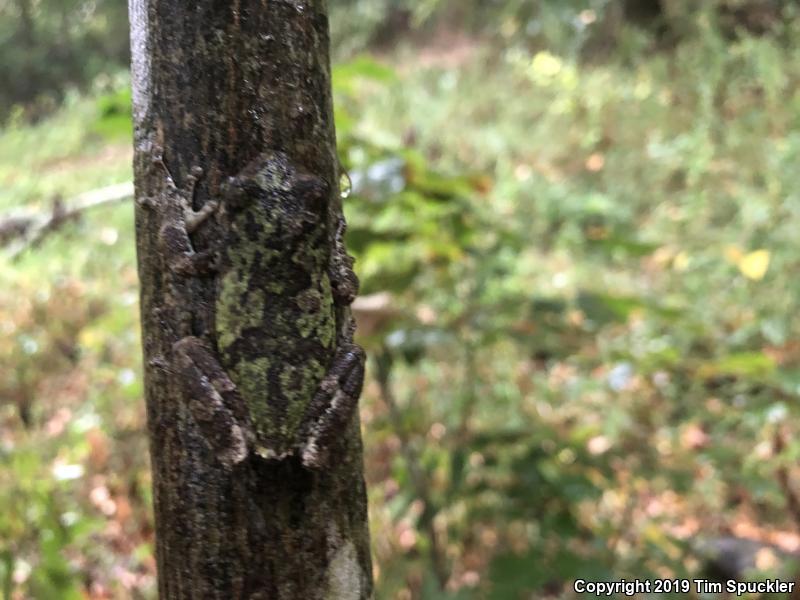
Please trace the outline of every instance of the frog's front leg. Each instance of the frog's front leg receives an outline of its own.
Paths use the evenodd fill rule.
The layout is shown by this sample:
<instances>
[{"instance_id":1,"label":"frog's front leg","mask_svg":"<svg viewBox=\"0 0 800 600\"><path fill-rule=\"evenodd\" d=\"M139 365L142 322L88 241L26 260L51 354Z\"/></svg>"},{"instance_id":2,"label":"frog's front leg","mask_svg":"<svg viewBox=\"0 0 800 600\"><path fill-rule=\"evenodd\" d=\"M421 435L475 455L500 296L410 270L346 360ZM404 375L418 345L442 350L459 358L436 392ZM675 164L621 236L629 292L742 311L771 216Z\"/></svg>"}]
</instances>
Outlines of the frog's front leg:
<instances>
[{"instance_id":1,"label":"frog's front leg","mask_svg":"<svg viewBox=\"0 0 800 600\"><path fill-rule=\"evenodd\" d=\"M169 269L178 275L186 277L211 275L216 271L218 257L216 251L210 249L198 252L194 250L188 234L186 223L181 217L164 223L159 232L159 241L162 251L167 258Z\"/></svg>"},{"instance_id":2,"label":"frog's front leg","mask_svg":"<svg viewBox=\"0 0 800 600\"><path fill-rule=\"evenodd\" d=\"M168 259L169 267L175 273L184 276L200 276L212 274L216 268L216 254L213 250L195 251L189 236L218 209L219 203L214 200L206 202L203 207L195 211L192 206L197 183L203 172L200 167L193 167L187 179L187 189L178 189L159 154L154 162L161 165L165 172L166 200L163 223L159 231L159 242L163 252Z\"/></svg>"},{"instance_id":3,"label":"frog's front leg","mask_svg":"<svg viewBox=\"0 0 800 600\"><path fill-rule=\"evenodd\" d=\"M252 442L252 429L244 402L230 378L207 343L194 336L187 336L175 343L172 348L176 370L181 378L189 411L209 445L223 465L230 468L246 459Z\"/></svg>"},{"instance_id":4,"label":"frog's front leg","mask_svg":"<svg viewBox=\"0 0 800 600\"><path fill-rule=\"evenodd\" d=\"M179 194L181 201L181 208L183 211L184 222L187 233L191 234L209 217L218 209L220 203L216 200L211 200L205 203L200 209L195 211L192 206L192 202L194 198L197 183L203 174L203 168L196 166L191 169L190 174L187 178L187 189L183 194Z\"/></svg>"},{"instance_id":5,"label":"frog's front leg","mask_svg":"<svg viewBox=\"0 0 800 600\"><path fill-rule=\"evenodd\" d=\"M332 288L334 299L337 306L349 306L358 294L359 281L353 269L354 259L347 253L344 242L344 237L346 229L346 221L340 216L337 221L333 242L333 247L328 268L328 273Z\"/></svg>"},{"instance_id":6,"label":"frog's front leg","mask_svg":"<svg viewBox=\"0 0 800 600\"><path fill-rule=\"evenodd\" d=\"M304 466L311 468L319 468L326 464L330 447L337 437L343 436L352 416L356 409L363 385L365 369L365 354L363 349L355 343L344 343L337 350L330 368L320 384L307 410L302 430L301 455Z\"/></svg>"}]
</instances>

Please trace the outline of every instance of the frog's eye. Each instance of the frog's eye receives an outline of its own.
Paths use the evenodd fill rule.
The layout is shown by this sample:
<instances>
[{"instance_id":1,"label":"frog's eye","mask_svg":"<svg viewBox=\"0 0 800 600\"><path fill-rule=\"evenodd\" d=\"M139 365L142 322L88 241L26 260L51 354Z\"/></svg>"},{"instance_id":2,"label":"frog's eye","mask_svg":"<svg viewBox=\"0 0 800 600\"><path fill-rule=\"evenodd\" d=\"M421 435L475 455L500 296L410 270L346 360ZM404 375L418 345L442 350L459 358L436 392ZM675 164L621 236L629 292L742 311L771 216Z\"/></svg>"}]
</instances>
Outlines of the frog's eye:
<instances>
[{"instance_id":1,"label":"frog's eye","mask_svg":"<svg viewBox=\"0 0 800 600\"><path fill-rule=\"evenodd\" d=\"M245 195L245 191L243 188L239 179L235 177L229 177L220 185L220 192L225 200L232 205L236 205L244 199Z\"/></svg>"},{"instance_id":2,"label":"frog's eye","mask_svg":"<svg viewBox=\"0 0 800 600\"><path fill-rule=\"evenodd\" d=\"M295 184L295 189L304 206L313 211L315 211L325 204L329 196L330 186L324 179L310 175L305 175L298 178Z\"/></svg>"}]
</instances>

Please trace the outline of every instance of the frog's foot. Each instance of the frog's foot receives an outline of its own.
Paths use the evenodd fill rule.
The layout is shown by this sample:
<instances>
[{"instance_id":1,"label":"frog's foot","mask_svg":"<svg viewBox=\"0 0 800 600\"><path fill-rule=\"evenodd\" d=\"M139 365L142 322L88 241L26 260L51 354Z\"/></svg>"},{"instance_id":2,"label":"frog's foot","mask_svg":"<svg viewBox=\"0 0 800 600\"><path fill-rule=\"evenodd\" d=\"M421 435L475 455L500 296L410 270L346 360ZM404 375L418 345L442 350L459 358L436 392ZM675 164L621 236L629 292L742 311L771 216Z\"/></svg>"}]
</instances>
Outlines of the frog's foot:
<instances>
[{"instance_id":1,"label":"frog's foot","mask_svg":"<svg viewBox=\"0 0 800 600\"><path fill-rule=\"evenodd\" d=\"M143 197L138 197L134 199L137 205L146 209L154 209L158 207L158 201L157 197L151 196L147 196Z\"/></svg>"},{"instance_id":2,"label":"frog's foot","mask_svg":"<svg viewBox=\"0 0 800 600\"><path fill-rule=\"evenodd\" d=\"M190 208L185 211L185 219L184 217L187 232L192 233L207 219L218 209L219 205L218 201L207 201L200 209L196 211Z\"/></svg>"},{"instance_id":3,"label":"frog's foot","mask_svg":"<svg viewBox=\"0 0 800 600\"><path fill-rule=\"evenodd\" d=\"M345 343L338 348L330 368L320 384L306 414L306 426L303 432L303 442L301 448L301 456L304 466L311 468L320 468L326 464L330 447L337 437L341 437L348 426L357 406L363 384L365 367L365 353L361 347L353 343Z\"/></svg>"},{"instance_id":4,"label":"frog's foot","mask_svg":"<svg viewBox=\"0 0 800 600\"><path fill-rule=\"evenodd\" d=\"M208 201L198 210L194 210L192 205L195 195L197 183L203 174L203 168L196 166L191 169L190 173L186 178L186 188L180 196L184 215L184 220L186 231L190 234L195 232L198 227L217 211L220 202L213 200Z\"/></svg>"}]
</instances>

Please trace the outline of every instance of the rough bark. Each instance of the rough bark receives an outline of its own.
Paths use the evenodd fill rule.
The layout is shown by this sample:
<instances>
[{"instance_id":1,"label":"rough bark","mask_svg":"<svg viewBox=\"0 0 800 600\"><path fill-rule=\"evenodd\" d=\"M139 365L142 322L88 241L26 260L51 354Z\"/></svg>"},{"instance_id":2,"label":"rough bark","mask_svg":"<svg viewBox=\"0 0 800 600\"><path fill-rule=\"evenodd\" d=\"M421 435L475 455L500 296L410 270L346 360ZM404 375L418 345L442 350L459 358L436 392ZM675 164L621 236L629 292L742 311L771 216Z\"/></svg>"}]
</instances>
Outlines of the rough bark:
<instances>
[{"instance_id":1,"label":"rough bark","mask_svg":"<svg viewBox=\"0 0 800 600\"><path fill-rule=\"evenodd\" d=\"M264 600L367 599L373 595L360 431L357 413L332 448L330 466L320 470L306 469L298 459L266 460L252 454L244 463L228 469L218 461L183 403L177 375L161 363L177 339L162 322L168 291L164 285L165 259L158 246L159 215L144 204L136 208L136 221L147 406L154 493L159 591L161 599L251 598ZM277 150L331 184L325 217L332 224L341 212L331 101L327 4L324 0L240 0L181 3L164 0L129 0L135 137L135 183L137 200L157 196L164 177L152 164L152 149L159 144L178 187L184 184L193 166L205 169L196 190L195 209L219 195L220 184L264 150ZM192 279L192 334L215 346L215 277ZM196 251L203 251L225 236L214 219L191 236ZM339 325L349 318L347 308L336 308Z\"/></svg>"}]
</instances>

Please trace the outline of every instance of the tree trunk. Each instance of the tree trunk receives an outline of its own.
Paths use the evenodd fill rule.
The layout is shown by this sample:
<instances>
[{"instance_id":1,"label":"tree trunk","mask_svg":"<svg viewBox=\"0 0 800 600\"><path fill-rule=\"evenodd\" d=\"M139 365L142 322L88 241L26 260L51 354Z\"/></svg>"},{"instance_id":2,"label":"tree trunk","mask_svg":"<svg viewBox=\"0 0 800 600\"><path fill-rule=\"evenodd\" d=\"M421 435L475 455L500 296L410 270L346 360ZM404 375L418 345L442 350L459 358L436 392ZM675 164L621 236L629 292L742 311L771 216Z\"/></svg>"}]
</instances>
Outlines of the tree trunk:
<instances>
[{"instance_id":1,"label":"tree trunk","mask_svg":"<svg viewBox=\"0 0 800 600\"><path fill-rule=\"evenodd\" d=\"M265 150L280 152L330 185L329 194L317 209L325 231L332 232L341 213L331 96L327 7L325 0L234 0L227 2L180 3L163 0L129 0L135 142L136 227L145 367L145 383L154 495L160 599L248 598L264 600L367 599L373 594L361 439L357 411L332 443L328 467L308 469L295 457L267 460L251 452L232 468L219 459L187 404L181 378L169 359L178 338L173 324L164 321L170 310L169 267L159 235L164 216L152 206L163 202L165 174L153 165L158 147L178 188L191 184L191 168L202 167L193 203L196 209L219 197L222 184ZM214 303L220 282L217 277L195 277L187 280L191 336L213 349L220 343ZM226 239L224 225L212 217L192 234L191 245L198 254ZM286 272L249 274L253 280L239 282L246 290L255 285L291 285ZM349 306L332 307L330 285L316 310L333 310L339 331L350 321ZM263 251L263 234L256 243L244 237L235 241L251 254ZM333 253L334 234L326 233L327 254ZM262 323L263 335L270 334L270 323Z\"/></svg>"}]
</instances>

